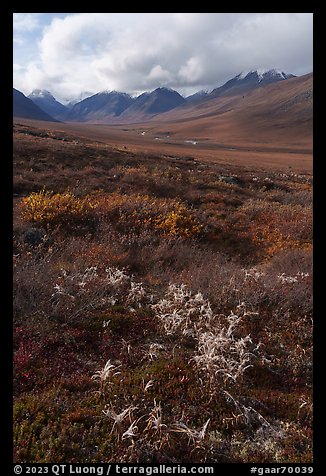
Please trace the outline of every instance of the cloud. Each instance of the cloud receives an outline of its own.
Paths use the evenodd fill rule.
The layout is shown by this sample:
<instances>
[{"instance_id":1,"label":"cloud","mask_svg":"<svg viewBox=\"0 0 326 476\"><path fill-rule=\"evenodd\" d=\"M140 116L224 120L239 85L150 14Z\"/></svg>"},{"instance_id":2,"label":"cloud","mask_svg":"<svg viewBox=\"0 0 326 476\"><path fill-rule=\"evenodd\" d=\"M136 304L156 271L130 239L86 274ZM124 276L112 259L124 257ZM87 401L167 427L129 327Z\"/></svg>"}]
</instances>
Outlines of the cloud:
<instances>
[{"instance_id":1,"label":"cloud","mask_svg":"<svg viewBox=\"0 0 326 476\"><path fill-rule=\"evenodd\" d=\"M16 63L13 63L13 70L14 72L18 72L23 70L23 67L20 65Z\"/></svg>"},{"instance_id":2,"label":"cloud","mask_svg":"<svg viewBox=\"0 0 326 476\"><path fill-rule=\"evenodd\" d=\"M148 76L148 80L152 80L161 86L167 84L172 80L172 76L170 72L165 69L160 65L155 65L151 70Z\"/></svg>"},{"instance_id":3,"label":"cloud","mask_svg":"<svg viewBox=\"0 0 326 476\"><path fill-rule=\"evenodd\" d=\"M189 84L193 83L195 84L201 81L205 80L205 69L203 65L202 66L202 61L200 57L192 57L187 60L185 64L180 67L178 74L180 81L184 81Z\"/></svg>"},{"instance_id":4,"label":"cloud","mask_svg":"<svg viewBox=\"0 0 326 476\"><path fill-rule=\"evenodd\" d=\"M44 30L38 45L38 56L15 72L15 84L27 92L34 88L45 88L53 92L59 99L78 95L82 91L97 91L111 89L135 93L153 89L161 85L169 86L183 92L214 88L242 71L258 68L279 68L295 74L303 74L312 70L312 14L278 13L222 13L135 13L131 14L115 13L91 13L87 14L72 14L63 18L55 18ZM37 18L31 18L26 14L18 14L25 16L16 18L16 25L20 28L36 28Z\"/></svg>"}]
</instances>

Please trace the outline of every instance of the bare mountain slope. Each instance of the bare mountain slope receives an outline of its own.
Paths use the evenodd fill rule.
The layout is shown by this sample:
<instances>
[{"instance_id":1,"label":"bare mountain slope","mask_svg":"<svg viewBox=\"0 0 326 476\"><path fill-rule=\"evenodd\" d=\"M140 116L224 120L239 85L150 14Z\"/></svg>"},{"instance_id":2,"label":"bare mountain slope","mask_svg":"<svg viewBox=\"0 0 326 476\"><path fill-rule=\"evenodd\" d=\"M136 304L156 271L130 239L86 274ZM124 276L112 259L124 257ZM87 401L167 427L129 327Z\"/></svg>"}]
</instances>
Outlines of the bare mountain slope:
<instances>
[{"instance_id":1,"label":"bare mountain slope","mask_svg":"<svg viewBox=\"0 0 326 476\"><path fill-rule=\"evenodd\" d=\"M13 116L18 117L38 120L47 121L51 121L56 122L56 120L44 111L38 106L30 99L26 97L23 93L14 88L13 89Z\"/></svg>"},{"instance_id":2,"label":"bare mountain slope","mask_svg":"<svg viewBox=\"0 0 326 476\"><path fill-rule=\"evenodd\" d=\"M133 100L128 94L115 91L104 91L88 97L72 106L72 107L67 113L65 117L66 121L88 122L109 122L122 114L122 112L132 104Z\"/></svg>"},{"instance_id":3,"label":"bare mountain slope","mask_svg":"<svg viewBox=\"0 0 326 476\"><path fill-rule=\"evenodd\" d=\"M176 91L161 86L150 93L144 93L138 97L130 107L124 111L123 115L126 120L131 119L137 122L165 112L173 109L186 103L185 99Z\"/></svg>"},{"instance_id":4,"label":"bare mountain slope","mask_svg":"<svg viewBox=\"0 0 326 476\"><path fill-rule=\"evenodd\" d=\"M307 141L312 144L313 82L313 73L306 75L271 84L254 90L245 95L227 96L209 100L191 107L174 110L160 115L156 122L156 127L159 122L173 124L170 128L176 133L201 138L211 138L223 140L238 140L250 142L278 140L294 141Z\"/></svg>"},{"instance_id":5,"label":"bare mountain slope","mask_svg":"<svg viewBox=\"0 0 326 476\"><path fill-rule=\"evenodd\" d=\"M63 120L67 109L63 104L56 100L50 92L45 90L36 89L27 97L30 99L41 109L54 118L59 120Z\"/></svg>"}]
</instances>

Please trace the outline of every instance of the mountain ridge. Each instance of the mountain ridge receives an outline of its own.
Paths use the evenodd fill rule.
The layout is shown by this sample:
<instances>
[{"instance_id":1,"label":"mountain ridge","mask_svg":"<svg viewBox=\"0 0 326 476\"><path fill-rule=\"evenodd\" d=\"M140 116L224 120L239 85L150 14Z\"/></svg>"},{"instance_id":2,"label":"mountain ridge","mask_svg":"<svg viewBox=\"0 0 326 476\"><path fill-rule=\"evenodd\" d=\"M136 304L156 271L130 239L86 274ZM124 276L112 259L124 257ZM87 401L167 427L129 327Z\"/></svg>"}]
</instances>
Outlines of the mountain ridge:
<instances>
[{"instance_id":1,"label":"mountain ridge","mask_svg":"<svg viewBox=\"0 0 326 476\"><path fill-rule=\"evenodd\" d=\"M161 113L166 112L186 103L186 100L176 91L172 89L164 87L160 87L149 93L147 92L137 97L128 109L125 110L122 116L129 118L137 116L139 118L145 116L154 116Z\"/></svg>"},{"instance_id":2,"label":"mountain ridge","mask_svg":"<svg viewBox=\"0 0 326 476\"><path fill-rule=\"evenodd\" d=\"M265 71L257 70L252 70L248 72L242 72L229 80L221 86L212 90L208 95L208 98L214 98L227 95L244 94L256 88L265 86L269 84L293 78L296 75L285 73L276 69L273 69Z\"/></svg>"},{"instance_id":3,"label":"mountain ridge","mask_svg":"<svg viewBox=\"0 0 326 476\"><path fill-rule=\"evenodd\" d=\"M47 114L56 119L71 122L82 122L98 124L109 124L138 123L150 120L164 119L166 114L172 113L191 114L194 107L203 115L210 115L212 101L220 100L219 105L219 115L231 108L241 97L242 99L252 92L260 89L264 91L265 87L271 84L283 83L297 77L276 69L270 70L254 70L240 73L235 76L210 92L202 90L186 97L171 88L159 87L150 92L144 92L137 97L133 97L127 93L117 91L103 90L85 98L69 107L65 106L55 99L51 92L44 90L34 90L28 97Z\"/></svg>"},{"instance_id":4,"label":"mountain ridge","mask_svg":"<svg viewBox=\"0 0 326 476\"><path fill-rule=\"evenodd\" d=\"M55 99L53 95L48 90L34 89L27 97L33 101L37 106L52 117L59 120L64 120L67 111L67 107L65 106Z\"/></svg>"},{"instance_id":5,"label":"mountain ridge","mask_svg":"<svg viewBox=\"0 0 326 476\"><path fill-rule=\"evenodd\" d=\"M72 106L67 112L65 118L67 120L75 120L83 122L94 119L102 119L108 116L115 117L120 116L125 109L135 100L129 95L127 93L115 91L103 91L86 98Z\"/></svg>"},{"instance_id":6,"label":"mountain ridge","mask_svg":"<svg viewBox=\"0 0 326 476\"><path fill-rule=\"evenodd\" d=\"M20 91L14 88L13 89L13 117L20 117L30 119L34 119L52 122L60 122L48 114L44 111L31 100L27 97Z\"/></svg>"}]
</instances>

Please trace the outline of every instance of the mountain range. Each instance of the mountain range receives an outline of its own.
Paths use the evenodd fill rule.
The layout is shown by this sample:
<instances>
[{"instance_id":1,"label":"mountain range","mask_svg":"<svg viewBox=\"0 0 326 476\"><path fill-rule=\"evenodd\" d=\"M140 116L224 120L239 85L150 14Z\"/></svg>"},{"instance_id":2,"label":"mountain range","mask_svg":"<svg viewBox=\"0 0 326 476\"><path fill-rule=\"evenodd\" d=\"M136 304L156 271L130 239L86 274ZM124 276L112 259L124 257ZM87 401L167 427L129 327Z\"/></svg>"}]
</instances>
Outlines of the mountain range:
<instances>
[{"instance_id":1,"label":"mountain range","mask_svg":"<svg viewBox=\"0 0 326 476\"><path fill-rule=\"evenodd\" d=\"M122 123L136 123L155 119L172 111L178 112L182 115L193 114L192 109L198 107L199 113L210 108L213 100L220 99L221 111L225 111L236 98L245 96L252 91L258 90L274 83L283 82L296 77L293 75L275 69L267 71L251 71L239 74L221 86L214 89L210 92L200 91L185 98L176 91L165 87L158 88L151 92L146 92L137 97L132 97L126 93L114 91L103 91L82 100L74 104L64 105L57 101L49 91L36 89L27 97L18 91L14 89L14 116L51 121L82 122L107 124Z\"/></svg>"}]
</instances>

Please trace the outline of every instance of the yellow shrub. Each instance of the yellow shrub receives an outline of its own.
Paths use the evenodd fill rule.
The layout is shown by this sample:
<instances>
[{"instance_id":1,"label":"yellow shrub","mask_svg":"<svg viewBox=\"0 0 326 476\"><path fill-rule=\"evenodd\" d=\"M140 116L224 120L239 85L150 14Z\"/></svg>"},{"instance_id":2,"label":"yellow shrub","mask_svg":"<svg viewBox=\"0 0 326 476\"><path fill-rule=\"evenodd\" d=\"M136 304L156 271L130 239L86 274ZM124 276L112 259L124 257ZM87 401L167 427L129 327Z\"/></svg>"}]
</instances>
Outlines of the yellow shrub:
<instances>
[{"instance_id":1,"label":"yellow shrub","mask_svg":"<svg viewBox=\"0 0 326 476\"><path fill-rule=\"evenodd\" d=\"M268 259L281 251L289 249L308 249L312 242L312 214L310 208L296 204L285 204L263 201L248 201L242 208L242 212L252 217L250 222L247 224L246 233L250 235L253 242L257 244L261 250L265 250Z\"/></svg>"},{"instance_id":2,"label":"yellow shrub","mask_svg":"<svg viewBox=\"0 0 326 476\"><path fill-rule=\"evenodd\" d=\"M150 197L147 195L133 195L131 196L121 195L118 197L114 197L112 201L117 207L119 216L118 220L120 224L124 224L135 229L147 229L151 231L158 232L167 237L189 237L197 235L202 229L202 228L193 211L177 200L171 199L162 199Z\"/></svg>"},{"instance_id":3,"label":"yellow shrub","mask_svg":"<svg viewBox=\"0 0 326 476\"><path fill-rule=\"evenodd\" d=\"M165 235L172 237L180 236L185 237L190 237L198 234L202 229L202 225L200 225L193 215L186 207L181 204L177 204L175 209L163 215L159 215L156 219L154 223L154 227L159 230Z\"/></svg>"},{"instance_id":4,"label":"yellow shrub","mask_svg":"<svg viewBox=\"0 0 326 476\"><path fill-rule=\"evenodd\" d=\"M43 225L73 225L90 219L98 221L100 220L110 222L122 231L127 232L131 229L140 231L144 229L155 232L167 237L191 237L196 235L202 230L202 226L197 219L194 212L178 200L157 198L146 195L126 195L117 193L107 194L100 192L94 192L82 198L75 197L71 192L59 193L53 193L42 191L31 195L23 199L21 203L22 215L25 220Z\"/></svg>"},{"instance_id":5,"label":"yellow shrub","mask_svg":"<svg viewBox=\"0 0 326 476\"><path fill-rule=\"evenodd\" d=\"M28 221L42 225L66 225L75 223L84 220L88 215L90 208L89 204L85 201L74 196L71 192L55 193L42 190L44 191L33 193L27 197L23 198L20 204L23 218Z\"/></svg>"},{"instance_id":6,"label":"yellow shrub","mask_svg":"<svg viewBox=\"0 0 326 476\"><path fill-rule=\"evenodd\" d=\"M157 232L167 237L189 237L197 235L203 228L196 217L194 212L181 202L175 199L166 199L151 197L147 195L127 195L116 193L111 194L97 194L89 195L86 199L91 201L99 214L109 221L113 221L126 232L130 228L138 230L146 229L153 232Z\"/></svg>"}]
</instances>

